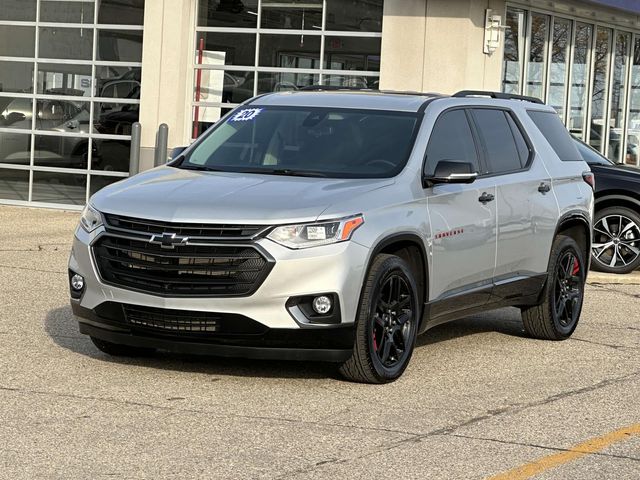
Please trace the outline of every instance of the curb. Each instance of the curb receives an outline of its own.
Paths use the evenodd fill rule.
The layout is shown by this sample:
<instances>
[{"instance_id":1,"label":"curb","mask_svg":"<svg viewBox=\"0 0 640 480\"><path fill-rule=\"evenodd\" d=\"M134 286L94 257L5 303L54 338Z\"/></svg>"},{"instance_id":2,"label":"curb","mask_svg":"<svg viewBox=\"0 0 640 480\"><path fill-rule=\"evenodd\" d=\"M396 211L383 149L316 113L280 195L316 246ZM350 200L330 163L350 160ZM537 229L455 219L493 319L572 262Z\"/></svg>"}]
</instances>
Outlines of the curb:
<instances>
[{"instance_id":1,"label":"curb","mask_svg":"<svg viewBox=\"0 0 640 480\"><path fill-rule=\"evenodd\" d=\"M637 271L630 274L622 275L604 273L591 271L587 278L587 283L590 284L633 285L640 285L640 271Z\"/></svg>"}]
</instances>

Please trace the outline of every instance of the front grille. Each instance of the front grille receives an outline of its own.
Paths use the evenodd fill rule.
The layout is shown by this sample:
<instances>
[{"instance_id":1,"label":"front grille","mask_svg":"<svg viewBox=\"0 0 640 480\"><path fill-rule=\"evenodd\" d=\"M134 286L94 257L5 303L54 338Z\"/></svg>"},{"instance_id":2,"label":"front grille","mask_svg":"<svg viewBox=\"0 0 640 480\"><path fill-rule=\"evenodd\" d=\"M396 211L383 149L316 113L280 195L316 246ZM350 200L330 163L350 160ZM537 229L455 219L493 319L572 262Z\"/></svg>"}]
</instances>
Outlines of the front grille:
<instances>
[{"instance_id":1,"label":"front grille","mask_svg":"<svg viewBox=\"0 0 640 480\"><path fill-rule=\"evenodd\" d=\"M126 305L124 307L126 321L133 326L173 332L209 333L219 331L221 316L205 312L187 312Z\"/></svg>"},{"instance_id":2,"label":"front grille","mask_svg":"<svg viewBox=\"0 0 640 480\"><path fill-rule=\"evenodd\" d=\"M268 329L263 325L247 317L237 314L210 312L166 309L127 304L123 304L122 309L127 324L134 329L170 335L175 334L184 335L184 334L225 336L242 335L257 335L264 334Z\"/></svg>"},{"instance_id":3,"label":"front grille","mask_svg":"<svg viewBox=\"0 0 640 480\"><path fill-rule=\"evenodd\" d=\"M166 232L170 232L180 236L195 237L203 237L229 240L232 239L249 239L266 230L267 226L263 225L212 224L192 223L172 223L160 221L135 218L110 214L104 214L107 226L116 229L124 230L141 234L162 234Z\"/></svg>"},{"instance_id":4,"label":"front grille","mask_svg":"<svg viewBox=\"0 0 640 480\"><path fill-rule=\"evenodd\" d=\"M244 296L252 294L261 284L273 265L254 245L197 245L181 244L172 249L167 249L143 239L124 238L108 234L99 238L93 247L94 256L101 277L106 283L117 286L165 296Z\"/></svg>"}]
</instances>

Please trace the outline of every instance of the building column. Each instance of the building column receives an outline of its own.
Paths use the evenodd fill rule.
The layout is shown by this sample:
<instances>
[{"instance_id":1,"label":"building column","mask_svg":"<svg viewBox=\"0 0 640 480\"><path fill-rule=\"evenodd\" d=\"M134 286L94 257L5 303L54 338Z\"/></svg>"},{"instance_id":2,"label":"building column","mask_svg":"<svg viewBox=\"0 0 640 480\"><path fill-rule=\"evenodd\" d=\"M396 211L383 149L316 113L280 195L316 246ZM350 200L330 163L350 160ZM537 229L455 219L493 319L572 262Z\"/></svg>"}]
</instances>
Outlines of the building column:
<instances>
[{"instance_id":1,"label":"building column","mask_svg":"<svg viewBox=\"0 0 640 480\"><path fill-rule=\"evenodd\" d=\"M412 90L450 94L463 89L470 89L499 91L501 87L502 46L491 55L483 53L485 10L489 7L504 18L506 8L504 0L385 0L381 60L381 89L396 90Z\"/></svg>"},{"instance_id":2,"label":"building column","mask_svg":"<svg viewBox=\"0 0 640 480\"><path fill-rule=\"evenodd\" d=\"M384 0L381 57L381 68L380 89L385 90L421 91L423 87L425 53L424 49L426 21L426 0Z\"/></svg>"},{"instance_id":3,"label":"building column","mask_svg":"<svg viewBox=\"0 0 640 480\"><path fill-rule=\"evenodd\" d=\"M195 0L154 0L145 2L144 35L143 45L140 120L142 131L140 170L146 170L153 167L156 133L160 124L165 122L169 127L169 149L188 143L188 120L191 115L190 101L193 55Z\"/></svg>"}]
</instances>

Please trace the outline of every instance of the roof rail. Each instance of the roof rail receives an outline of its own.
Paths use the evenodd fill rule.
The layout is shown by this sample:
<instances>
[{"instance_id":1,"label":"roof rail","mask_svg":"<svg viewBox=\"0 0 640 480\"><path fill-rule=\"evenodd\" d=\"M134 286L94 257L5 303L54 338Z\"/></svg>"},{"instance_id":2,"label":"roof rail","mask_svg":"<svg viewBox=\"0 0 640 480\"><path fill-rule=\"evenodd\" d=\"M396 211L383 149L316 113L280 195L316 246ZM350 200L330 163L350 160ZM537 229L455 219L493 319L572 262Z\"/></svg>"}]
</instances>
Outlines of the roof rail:
<instances>
[{"instance_id":1,"label":"roof rail","mask_svg":"<svg viewBox=\"0 0 640 480\"><path fill-rule=\"evenodd\" d=\"M359 91L376 93L394 95L420 96L425 97L443 97L444 95L440 93L432 92L405 91L385 90L381 90L364 87L355 87L332 85L311 85L307 86L301 87L296 91Z\"/></svg>"},{"instance_id":2,"label":"roof rail","mask_svg":"<svg viewBox=\"0 0 640 480\"><path fill-rule=\"evenodd\" d=\"M380 90L381 93L389 94L402 95L414 96L433 97L443 97L444 95L440 93L434 92L425 92L411 91L407 91L397 90L399 91L391 90Z\"/></svg>"},{"instance_id":3,"label":"roof rail","mask_svg":"<svg viewBox=\"0 0 640 480\"><path fill-rule=\"evenodd\" d=\"M477 96L488 97L496 99L511 100L516 100L525 101L538 104L545 104L542 100L536 97L498 92L475 90L465 90L457 92L452 97L468 97Z\"/></svg>"},{"instance_id":4,"label":"roof rail","mask_svg":"<svg viewBox=\"0 0 640 480\"><path fill-rule=\"evenodd\" d=\"M332 85L310 85L299 88L298 91L342 91L340 90L347 91L373 91L372 89L364 87L355 87Z\"/></svg>"}]
</instances>

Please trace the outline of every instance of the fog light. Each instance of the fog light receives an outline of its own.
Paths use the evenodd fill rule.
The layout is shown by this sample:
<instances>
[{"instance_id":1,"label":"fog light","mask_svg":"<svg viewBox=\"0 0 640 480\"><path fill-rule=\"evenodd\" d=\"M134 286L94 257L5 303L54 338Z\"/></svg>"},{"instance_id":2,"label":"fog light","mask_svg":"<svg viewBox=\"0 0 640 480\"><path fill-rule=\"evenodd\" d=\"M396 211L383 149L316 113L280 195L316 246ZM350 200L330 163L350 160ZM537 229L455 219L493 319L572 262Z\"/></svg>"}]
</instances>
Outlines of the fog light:
<instances>
[{"instance_id":1,"label":"fog light","mask_svg":"<svg viewBox=\"0 0 640 480\"><path fill-rule=\"evenodd\" d=\"M74 274L71 279L71 287L76 291L81 291L84 287L84 279L81 275L77 274Z\"/></svg>"},{"instance_id":2,"label":"fog light","mask_svg":"<svg viewBox=\"0 0 640 480\"><path fill-rule=\"evenodd\" d=\"M321 315L328 314L332 307L332 300L328 296L319 296L314 298L312 304L313 310L317 313Z\"/></svg>"}]
</instances>

